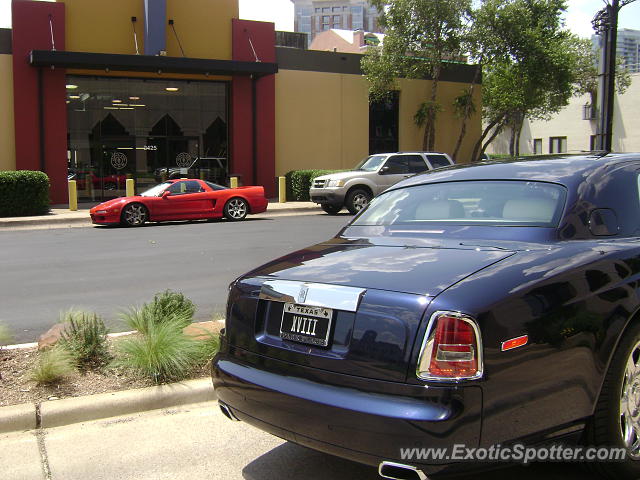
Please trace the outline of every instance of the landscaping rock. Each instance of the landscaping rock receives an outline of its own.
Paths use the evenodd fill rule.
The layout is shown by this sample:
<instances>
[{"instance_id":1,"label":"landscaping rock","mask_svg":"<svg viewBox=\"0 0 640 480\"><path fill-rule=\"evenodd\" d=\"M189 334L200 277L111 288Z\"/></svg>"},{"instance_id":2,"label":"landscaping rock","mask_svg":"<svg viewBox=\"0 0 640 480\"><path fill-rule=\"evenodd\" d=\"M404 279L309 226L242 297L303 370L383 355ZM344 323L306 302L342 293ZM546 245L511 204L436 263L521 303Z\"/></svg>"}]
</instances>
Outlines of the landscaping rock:
<instances>
[{"instance_id":1,"label":"landscaping rock","mask_svg":"<svg viewBox=\"0 0 640 480\"><path fill-rule=\"evenodd\" d=\"M195 323L189 325L183 329L183 333L188 336L194 337L195 339L202 340L207 338L211 334L218 334L224 326L224 322L214 321L210 321Z\"/></svg>"},{"instance_id":2,"label":"landscaping rock","mask_svg":"<svg viewBox=\"0 0 640 480\"><path fill-rule=\"evenodd\" d=\"M52 347L58 342L61 337L61 335L65 328L65 324L61 323L58 323L53 325L50 329L39 337L38 342L38 350L41 350Z\"/></svg>"}]
</instances>

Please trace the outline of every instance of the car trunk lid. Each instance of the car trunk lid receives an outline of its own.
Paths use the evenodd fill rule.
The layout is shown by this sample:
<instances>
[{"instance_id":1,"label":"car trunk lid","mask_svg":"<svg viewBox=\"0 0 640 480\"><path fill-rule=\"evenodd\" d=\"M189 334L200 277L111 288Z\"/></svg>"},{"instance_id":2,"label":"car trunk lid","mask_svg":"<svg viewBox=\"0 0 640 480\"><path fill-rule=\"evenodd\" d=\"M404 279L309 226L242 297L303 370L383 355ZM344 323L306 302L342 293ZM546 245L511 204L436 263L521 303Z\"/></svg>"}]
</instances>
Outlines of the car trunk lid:
<instances>
[{"instance_id":1,"label":"car trunk lid","mask_svg":"<svg viewBox=\"0 0 640 480\"><path fill-rule=\"evenodd\" d=\"M269 263L236 282L230 295L227 319L229 344L269 357L288 362L339 373L393 381L404 381L416 335L431 300L442 291L470 275L510 256L514 252L487 248L424 248L336 243L331 243L313 246Z\"/></svg>"}]
</instances>

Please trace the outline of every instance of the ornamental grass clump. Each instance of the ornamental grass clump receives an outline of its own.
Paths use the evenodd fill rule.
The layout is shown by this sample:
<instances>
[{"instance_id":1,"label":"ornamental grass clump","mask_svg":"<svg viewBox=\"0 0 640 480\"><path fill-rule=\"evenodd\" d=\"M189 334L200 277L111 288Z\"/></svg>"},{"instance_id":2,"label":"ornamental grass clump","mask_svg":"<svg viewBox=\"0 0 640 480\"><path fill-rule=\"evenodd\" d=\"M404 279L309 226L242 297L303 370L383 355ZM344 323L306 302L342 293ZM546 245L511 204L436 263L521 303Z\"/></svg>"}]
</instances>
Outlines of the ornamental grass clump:
<instances>
[{"instance_id":1,"label":"ornamental grass clump","mask_svg":"<svg viewBox=\"0 0 640 480\"><path fill-rule=\"evenodd\" d=\"M196 308L192 301L185 297L183 294L167 290L155 295L153 301L147 304L143 304L141 308L134 308L121 315L121 317L129 327L141 333L145 334L155 325L168 322L180 324L182 329L192 323Z\"/></svg>"},{"instance_id":2,"label":"ornamental grass clump","mask_svg":"<svg viewBox=\"0 0 640 480\"><path fill-rule=\"evenodd\" d=\"M59 341L60 346L70 353L78 367L83 368L101 368L109 362L110 358L107 337L108 331L101 317L95 313L84 312L80 311L68 311L63 316L65 326Z\"/></svg>"},{"instance_id":3,"label":"ornamental grass clump","mask_svg":"<svg viewBox=\"0 0 640 480\"><path fill-rule=\"evenodd\" d=\"M32 369L29 376L30 380L34 381L39 385L48 385L61 382L66 377L75 371L74 359L70 352L58 346L40 353L36 364Z\"/></svg>"},{"instance_id":4,"label":"ornamental grass clump","mask_svg":"<svg viewBox=\"0 0 640 480\"><path fill-rule=\"evenodd\" d=\"M181 317L177 316L158 323L146 323L145 331L134 337L121 340L118 345L119 359L117 363L151 379L156 383L163 383L181 380L188 376L199 363L203 356L203 348L199 341L184 334L182 330L183 326Z\"/></svg>"},{"instance_id":5,"label":"ornamental grass clump","mask_svg":"<svg viewBox=\"0 0 640 480\"><path fill-rule=\"evenodd\" d=\"M158 318L167 318L175 316L178 316L182 318L188 318L190 322L195 315L196 308L193 302L181 293L168 290L155 295L153 300L149 305L149 307Z\"/></svg>"}]
</instances>

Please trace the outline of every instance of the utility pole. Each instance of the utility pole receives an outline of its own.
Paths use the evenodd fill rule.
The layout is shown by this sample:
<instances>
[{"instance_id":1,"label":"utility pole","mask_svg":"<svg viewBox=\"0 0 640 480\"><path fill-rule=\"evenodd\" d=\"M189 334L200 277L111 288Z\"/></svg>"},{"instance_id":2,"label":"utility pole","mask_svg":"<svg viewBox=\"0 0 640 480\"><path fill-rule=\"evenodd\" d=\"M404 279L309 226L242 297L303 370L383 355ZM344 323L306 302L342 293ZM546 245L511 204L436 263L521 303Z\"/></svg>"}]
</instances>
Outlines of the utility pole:
<instances>
[{"instance_id":1,"label":"utility pole","mask_svg":"<svg viewBox=\"0 0 640 480\"><path fill-rule=\"evenodd\" d=\"M613 122L615 91L617 34L618 16L620 8L636 0L610 0L606 0L607 5L595 15L592 24L595 31L601 38L601 54L599 66L597 137L596 149L609 152L613 150Z\"/></svg>"}]
</instances>

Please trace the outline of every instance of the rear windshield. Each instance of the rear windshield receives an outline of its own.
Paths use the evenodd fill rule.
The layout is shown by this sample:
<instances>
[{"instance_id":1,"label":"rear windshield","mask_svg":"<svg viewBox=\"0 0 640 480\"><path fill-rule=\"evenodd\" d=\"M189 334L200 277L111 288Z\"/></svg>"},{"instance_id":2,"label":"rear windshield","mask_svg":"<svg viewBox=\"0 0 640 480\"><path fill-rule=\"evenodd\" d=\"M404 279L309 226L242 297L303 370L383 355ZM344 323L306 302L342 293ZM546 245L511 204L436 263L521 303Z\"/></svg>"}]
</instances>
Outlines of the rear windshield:
<instances>
[{"instance_id":1,"label":"rear windshield","mask_svg":"<svg viewBox=\"0 0 640 480\"><path fill-rule=\"evenodd\" d=\"M565 203L566 189L560 185L542 182L520 181L464 181L428 184L409 187L384 193L372 201L370 205L352 224L358 226L370 225L421 224L430 224L437 223L465 225L520 226L557 227Z\"/></svg>"}]
</instances>

